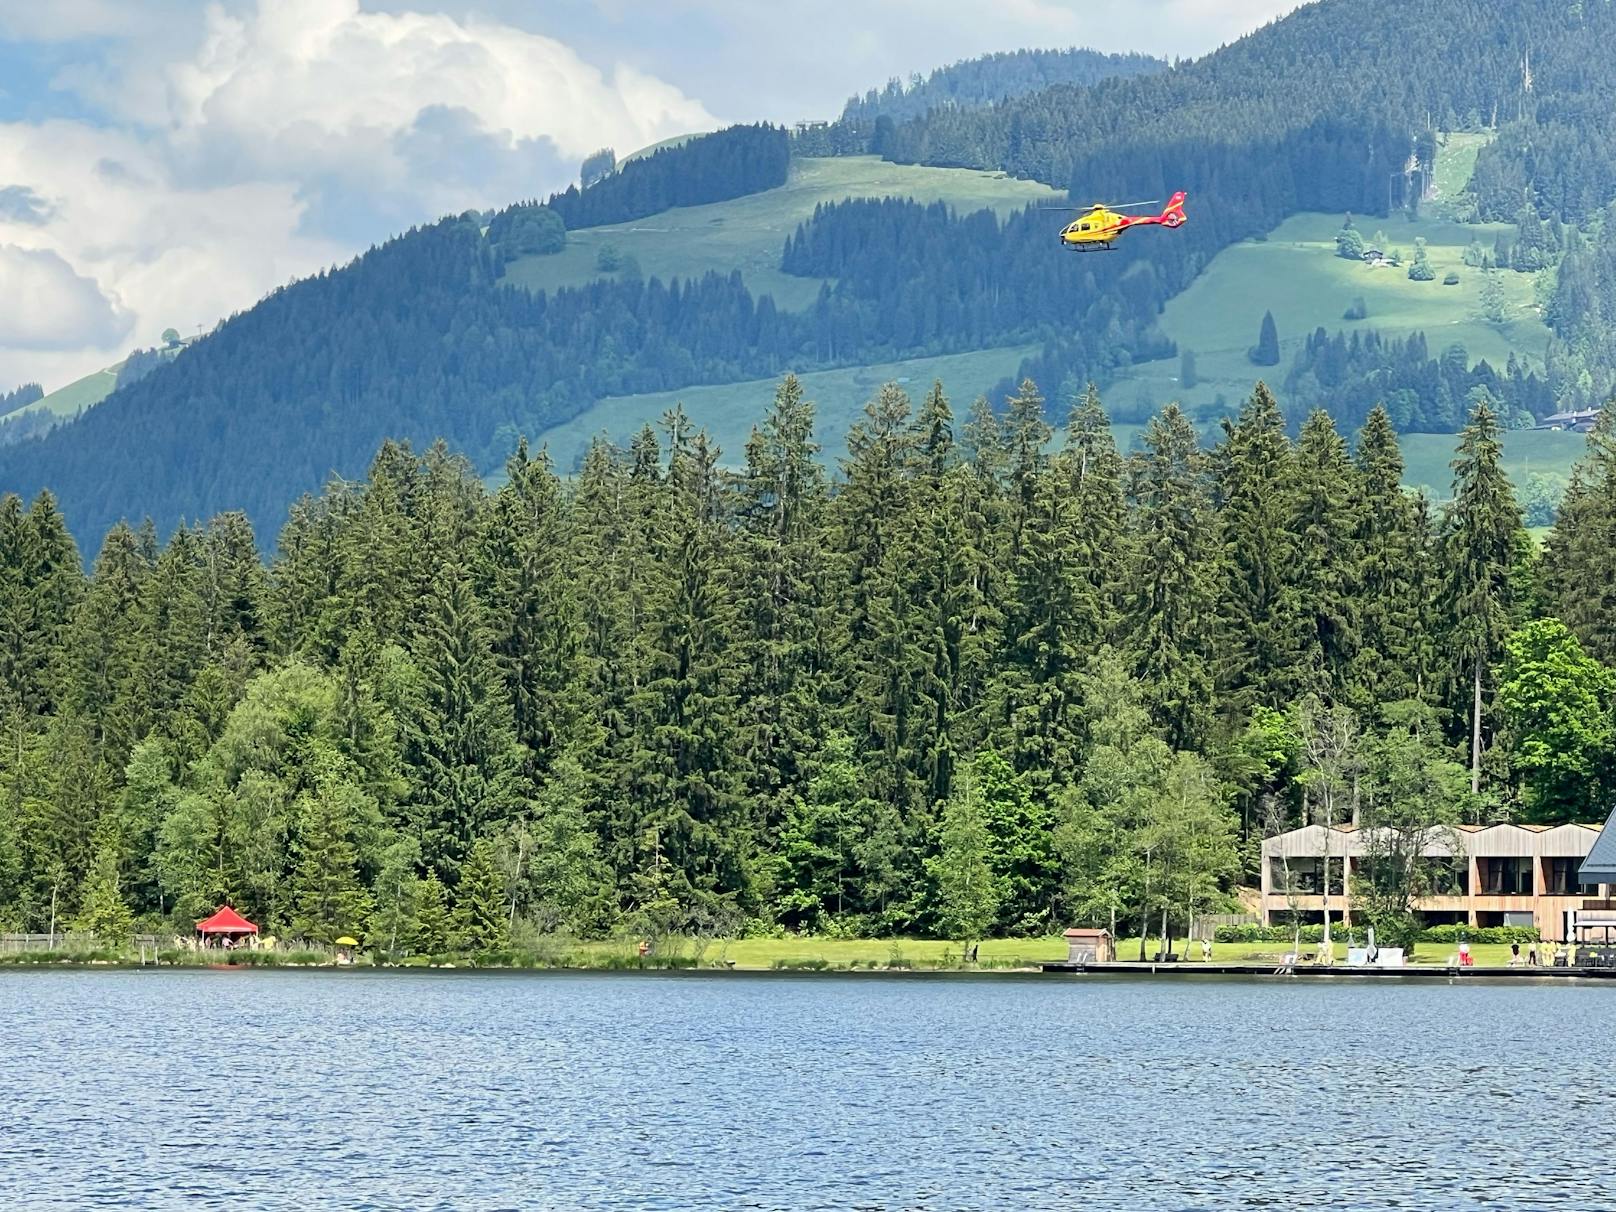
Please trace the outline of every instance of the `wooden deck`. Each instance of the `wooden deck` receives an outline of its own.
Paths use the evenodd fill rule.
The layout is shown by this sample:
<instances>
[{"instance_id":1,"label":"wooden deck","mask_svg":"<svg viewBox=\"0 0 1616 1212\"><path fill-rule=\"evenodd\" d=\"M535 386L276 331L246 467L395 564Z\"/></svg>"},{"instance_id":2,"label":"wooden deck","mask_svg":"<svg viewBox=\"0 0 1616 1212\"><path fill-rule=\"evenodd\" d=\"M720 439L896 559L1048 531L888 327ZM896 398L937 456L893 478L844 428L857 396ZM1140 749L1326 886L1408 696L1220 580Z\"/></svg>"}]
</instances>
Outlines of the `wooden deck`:
<instances>
[{"instance_id":1,"label":"wooden deck","mask_svg":"<svg viewBox=\"0 0 1616 1212\"><path fill-rule=\"evenodd\" d=\"M1066 962L1045 962L1039 966L1045 974L1112 976L1227 977L1374 979L1396 978L1433 979L1533 979L1542 980L1591 979L1616 981L1616 968L1517 966L1475 966L1467 967L1426 964L1415 964L1398 967L1299 964L1286 971L1276 964L1179 962L1117 962L1082 964Z\"/></svg>"}]
</instances>

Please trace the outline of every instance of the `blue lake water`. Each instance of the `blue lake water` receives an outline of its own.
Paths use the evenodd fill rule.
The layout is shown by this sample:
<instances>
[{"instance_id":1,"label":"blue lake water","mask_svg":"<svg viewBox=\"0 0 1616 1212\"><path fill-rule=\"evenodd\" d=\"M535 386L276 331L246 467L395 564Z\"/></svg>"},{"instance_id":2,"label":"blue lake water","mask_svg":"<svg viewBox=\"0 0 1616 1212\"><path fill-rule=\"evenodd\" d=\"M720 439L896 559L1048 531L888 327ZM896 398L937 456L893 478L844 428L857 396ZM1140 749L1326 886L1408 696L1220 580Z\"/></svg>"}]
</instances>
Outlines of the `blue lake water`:
<instances>
[{"instance_id":1,"label":"blue lake water","mask_svg":"<svg viewBox=\"0 0 1616 1212\"><path fill-rule=\"evenodd\" d=\"M1616 1080L1609 1059L1616 1021L1616 985L1189 981L333 972L0 970L0 1209L110 1208L345 1209L1491 1209L1616 1207Z\"/></svg>"}]
</instances>

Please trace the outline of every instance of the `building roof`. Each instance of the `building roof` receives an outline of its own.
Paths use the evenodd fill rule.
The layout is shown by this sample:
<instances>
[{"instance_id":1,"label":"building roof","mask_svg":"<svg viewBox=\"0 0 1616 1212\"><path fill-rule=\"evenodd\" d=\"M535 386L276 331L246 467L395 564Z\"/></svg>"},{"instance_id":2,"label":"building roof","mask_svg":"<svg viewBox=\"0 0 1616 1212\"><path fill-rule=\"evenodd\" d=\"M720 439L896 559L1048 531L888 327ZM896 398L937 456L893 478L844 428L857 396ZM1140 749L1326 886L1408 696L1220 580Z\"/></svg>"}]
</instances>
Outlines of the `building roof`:
<instances>
[{"instance_id":1,"label":"building roof","mask_svg":"<svg viewBox=\"0 0 1616 1212\"><path fill-rule=\"evenodd\" d=\"M1527 856L1574 858L1590 854L1600 836L1598 825L1575 823L1554 826L1503 823L1488 825L1460 825L1448 830L1433 828L1421 852L1432 857L1448 856L1455 842L1462 853L1492 857ZM1261 847L1265 856L1292 858L1321 858L1327 849L1331 857L1362 856L1370 842L1369 831L1349 825L1335 826L1327 831L1323 825L1310 825L1265 839ZM1606 826L1605 840L1609 848L1611 865L1616 868L1616 829ZM1609 880L1583 882L1616 882L1615 876Z\"/></svg>"},{"instance_id":2,"label":"building roof","mask_svg":"<svg viewBox=\"0 0 1616 1212\"><path fill-rule=\"evenodd\" d=\"M1585 884L1604 883L1616 883L1616 809L1612 815L1579 869L1579 881Z\"/></svg>"}]
</instances>

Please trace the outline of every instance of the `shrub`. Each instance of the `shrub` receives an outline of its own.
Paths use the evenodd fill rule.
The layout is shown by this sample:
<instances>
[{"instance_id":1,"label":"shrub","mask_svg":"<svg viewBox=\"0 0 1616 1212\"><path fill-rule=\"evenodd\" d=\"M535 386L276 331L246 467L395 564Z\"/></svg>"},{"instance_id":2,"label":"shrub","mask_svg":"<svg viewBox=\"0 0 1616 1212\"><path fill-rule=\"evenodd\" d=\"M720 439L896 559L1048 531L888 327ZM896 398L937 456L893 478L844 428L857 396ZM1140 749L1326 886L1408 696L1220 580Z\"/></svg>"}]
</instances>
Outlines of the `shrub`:
<instances>
[{"instance_id":1,"label":"shrub","mask_svg":"<svg viewBox=\"0 0 1616 1212\"><path fill-rule=\"evenodd\" d=\"M1454 271L1449 271L1443 279L1443 285L1448 286L1457 286L1460 282L1460 275Z\"/></svg>"}]
</instances>

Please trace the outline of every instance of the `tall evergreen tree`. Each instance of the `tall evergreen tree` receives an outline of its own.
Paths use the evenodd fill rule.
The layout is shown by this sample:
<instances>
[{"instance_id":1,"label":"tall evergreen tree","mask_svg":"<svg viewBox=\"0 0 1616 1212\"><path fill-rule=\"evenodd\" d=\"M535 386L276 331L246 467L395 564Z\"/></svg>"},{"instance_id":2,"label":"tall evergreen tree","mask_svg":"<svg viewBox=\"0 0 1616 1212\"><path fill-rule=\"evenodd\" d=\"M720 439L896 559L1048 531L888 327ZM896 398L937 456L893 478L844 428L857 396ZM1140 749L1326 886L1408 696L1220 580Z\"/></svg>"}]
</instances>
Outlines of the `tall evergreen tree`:
<instances>
[{"instance_id":1,"label":"tall evergreen tree","mask_svg":"<svg viewBox=\"0 0 1616 1212\"><path fill-rule=\"evenodd\" d=\"M1476 794L1481 787L1485 703L1516 605L1515 575L1526 550L1527 540L1519 508L1501 462L1502 449L1496 419L1485 403L1479 403L1462 433L1454 467L1453 500L1445 519L1443 547L1447 572L1444 599L1450 636L1451 681L1459 697L1469 698L1471 788Z\"/></svg>"},{"instance_id":2,"label":"tall evergreen tree","mask_svg":"<svg viewBox=\"0 0 1616 1212\"><path fill-rule=\"evenodd\" d=\"M1266 386L1260 382L1233 425L1226 424L1227 441L1217 453L1219 516L1223 555L1219 568L1219 653L1218 684L1226 709L1243 713L1255 706L1279 707L1298 687L1298 661L1302 635L1297 567L1297 538L1291 527L1297 511L1295 459L1277 402Z\"/></svg>"},{"instance_id":3,"label":"tall evergreen tree","mask_svg":"<svg viewBox=\"0 0 1616 1212\"><path fill-rule=\"evenodd\" d=\"M1411 699L1429 693L1427 655L1421 638L1428 600L1420 590L1428 560L1414 505L1402 487L1404 463L1386 408L1376 405L1359 435L1355 460L1361 476L1362 506L1358 518L1357 544L1360 560L1355 576L1360 588L1357 598L1360 622L1360 642L1353 679L1360 703L1383 703Z\"/></svg>"},{"instance_id":4,"label":"tall evergreen tree","mask_svg":"<svg viewBox=\"0 0 1616 1212\"><path fill-rule=\"evenodd\" d=\"M1219 555L1212 519L1205 462L1193 427L1177 405L1169 405L1146 426L1143 453L1132 469L1131 494L1136 504L1133 556L1128 579L1130 585L1128 645L1134 656L1139 679L1148 689L1156 716L1174 747L1194 748L1207 736L1212 680L1209 659L1209 619L1215 603L1214 576Z\"/></svg>"},{"instance_id":5,"label":"tall evergreen tree","mask_svg":"<svg viewBox=\"0 0 1616 1212\"><path fill-rule=\"evenodd\" d=\"M1294 452L1297 482L1293 516L1287 528L1296 536L1296 567L1297 605L1301 620L1299 671L1307 689L1335 700L1346 696L1360 641L1360 576L1362 557L1359 545L1364 493L1359 474L1349 457L1346 445L1326 412L1314 411L1304 425Z\"/></svg>"}]
</instances>

